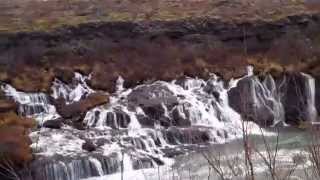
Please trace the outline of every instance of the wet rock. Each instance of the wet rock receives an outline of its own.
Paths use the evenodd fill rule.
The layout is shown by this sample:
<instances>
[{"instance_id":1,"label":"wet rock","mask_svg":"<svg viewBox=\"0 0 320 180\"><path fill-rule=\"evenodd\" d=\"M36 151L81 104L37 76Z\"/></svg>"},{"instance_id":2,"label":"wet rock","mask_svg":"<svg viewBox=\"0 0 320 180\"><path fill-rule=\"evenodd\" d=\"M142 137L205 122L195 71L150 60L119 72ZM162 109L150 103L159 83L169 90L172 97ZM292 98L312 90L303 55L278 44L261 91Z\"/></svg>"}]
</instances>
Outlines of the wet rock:
<instances>
[{"instance_id":1,"label":"wet rock","mask_svg":"<svg viewBox=\"0 0 320 180\"><path fill-rule=\"evenodd\" d=\"M94 93L89 95L84 99L67 105L63 99L59 99L55 101L56 107L59 114L64 118L71 118L76 116L80 116L84 113L90 109L103 104L107 103L109 99L108 100L109 97L107 95L99 93Z\"/></svg>"},{"instance_id":2,"label":"wet rock","mask_svg":"<svg viewBox=\"0 0 320 180\"><path fill-rule=\"evenodd\" d=\"M83 145L82 144L82 149L83 149L89 152L95 151L97 148L97 147L92 141L88 140L87 139Z\"/></svg>"},{"instance_id":3,"label":"wet rock","mask_svg":"<svg viewBox=\"0 0 320 180\"><path fill-rule=\"evenodd\" d=\"M140 106L143 110L146 116L141 116L138 119L141 124L145 126L154 126L155 122L159 122L161 126L168 127L173 124L168 114L171 109L178 104L178 97L174 95L174 94L168 87L165 82L158 82L150 85L141 86L133 90L128 96L128 100L131 106Z\"/></svg>"},{"instance_id":4,"label":"wet rock","mask_svg":"<svg viewBox=\"0 0 320 180\"><path fill-rule=\"evenodd\" d=\"M99 138L98 140L97 138L96 144L98 147L102 146L106 144L111 144L111 141L108 139L103 138Z\"/></svg>"},{"instance_id":5,"label":"wet rock","mask_svg":"<svg viewBox=\"0 0 320 180\"><path fill-rule=\"evenodd\" d=\"M315 84L316 88L315 86L316 100L315 98L316 104L316 108L318 112L319 115L320 111L320 77L316 77L315 80Z\"/></svg>"},{"instance_id":6,"label":"wet rock","mask_svg":"<svg viewBox=\"0 0 320 180\"><path fill-rule=\"evenodd\" d=\"M138 170L138 169L142 169L153 168L153 166L152 159L148 158L149 157L143 157L145 158L134 159L133 162L133 169Z\"/></svg>"},{"instance_id":7,"label":"wet rock","mask_svg":"<svg viewBox=\"0 0 320 180\"><path fill-rule=\"evenodd\" d=\"M171 107L179 103L177 98L174 94L164 83L165 82L160 82L158 83L154 83L154 84L136 88L128 95L128 101L136 105L140 105L144 107L157 107L161 106L162 102L166 107Z\"/></svg>"},{"instance_id":8,"label":"wet rock","mask_svg":"<svg viewBox=\"0 0 320 180\"><path fill-rule=\"evenodd\" d=\"M46 121L43 123L43 127L54 129L61 129L61 128L63 125L62 119L56 119L54 120L50 120Z\"/></svg>"},{"instance_id":9,"label":"wet rock","mask_svg":"<svg viewBox=\"0 0 320 180\"><path fill-rule=\"evenodd\" d=\"M209 131L200 129L193 127L181 129L173 127L171 127L166 130L162 131L166 140L169 144L175 145L182 144L197 144L206 143L210 141L211 140L211 136Z\"/></svg>"},{"instance_id":10,"label":"wet rock","mask_svg":"<svg viewBox=\"0 0 320 180\"><path fill-rule=\"evenodd\" d=\"M56 69L55 70L55 76L60 80L65 83L69 84L72 83L74 76L74 72L69 69L66 69L58 68Z\"/></svg>"},{"instance_id":11,"label":"wet rock","mask_svg":"<svg viewBox=\"0 0 320 180\"><path fill-rule=\"evenodd\" d=\"M115 112L108 112L106 116L106 120L105 122L107 126L114 128L127 128L131 120L130 121L130 116L124 112L123 112L119 110Z\"/></svg>"},{"instance_id":12,"label":"wet rock","mask_svg":"<svg viewBox=\"0 0 320 180\"><path fill-rule=\"evenodd\" d=\"M165 152L165 157L172 158L182 155L186 152L179 150L178 150L171 148L166 148L168 149L163 149L164 154Z\"/></svg>"},{"instance_id":13,"label":"wet rock","mask_svg":"<svg viewBox=\"0 0 320 180\"><path fill-rule=\"evenodd\" d=\"M286 114L285 113L286 119L286 121L291 124L297 125L302 121L314 121L316 117L317 112L312 112L313 104L310 104L313 98L311 94L313 90L312 89L312 84L310 84L313 79L307 75L304 75L299 73L295 73L293 74L288 74L286 78L287 78L287 80L285 86L283 89L285 95L283 99L283 102Z\"/></svg>"},{"instance_id":14,"label":"wet rock","mask_svg":"<svg viewBox=\"0 0 320 180\"><path fill-rule=\"evenodd\" d=\"M186 110L185 110L183 105L179 105L175 107L172 111L172 125L175 126L182 127L186 127L191 126L191 122L186 115L187 114Z\"/></svg>"},{"instance_id":15,"label":"wet rock","mask_svg":"<svg viewBox=\"0 0 320 180\"><path fill-rule=\"evenodd\" d=\"M140 124L147 127L154 127L155 123L157 120L149 117L148 116L138 115L137 118Z\"/></svg>"},{"instance_id":16,"label":"wet rock","mask_svg":"<svg viewBox=\"0 0 320 180\"><path fill-rule=\"evenodd\" d=\"M71 125L75 128L79 130L85 130L87 128L83 122L72 122Z\"/></svg>"},{"instance_id":17,"label":"wet rock","mask_svg":"<svg viewBox=\"0 0 320 180\"><path fill-rule=\"evenodd\" d=\"M98 176L102 176L108 174L114 173L118 171L120 167L120 162L117 156L115 155L106 156L98 155L80 157L78 156L73 157L63 156L58 156L56 155L49 158L42 157L44 158L39 158L32 162L26 172L22 172L24 178L26 179L39 180L62 179L64 180L72 178L73 179L85 179L91 177Z\"/></svg>"},{"instance_id":18,"label":"wet rock","mask_svg":"<svg viewBox=\"0 0 320 180\"><path fill-rule=\"evenodd\" d=\"M262 84L257 77L251 76L253 77L247 77L239 81L237 87L231 89L228 93L229 99L229 103L232 108L242 115L243 120L253 121L261 125L268 126L272 125L276 118L274 114L273 110L276 110L273 103L269 100L267 96L263 96L266 92L266 88Z\"/></svg>"},{"instance_id":19,"label":"wet rock","mask_svg":"<svg viewBox=\"0 0 320 180\"><path fill-rule=\"evenodd\" d=\"M141 124L145 126L154 126L156 122L160 123L161 126L168 127L171 125L172 125L171 120L168 116L167 118L165 112L167 111L163 105L156 105L154 106L150 106L148 107L142 106L142 108L146 116L141 116L138 119Z\"/></svg>"},{"instance_id":20,"label":"wet rock","mask_svg":"<svg viewBox=\"0 0 320 180\"><path fill-rule=\"evenodd\" d=\"M157 165L160 166L164 165L165 163L163 161L156 157L150 156L150 159L151 157L153 161L156 162Z\"/></svg>"}]
</instances>

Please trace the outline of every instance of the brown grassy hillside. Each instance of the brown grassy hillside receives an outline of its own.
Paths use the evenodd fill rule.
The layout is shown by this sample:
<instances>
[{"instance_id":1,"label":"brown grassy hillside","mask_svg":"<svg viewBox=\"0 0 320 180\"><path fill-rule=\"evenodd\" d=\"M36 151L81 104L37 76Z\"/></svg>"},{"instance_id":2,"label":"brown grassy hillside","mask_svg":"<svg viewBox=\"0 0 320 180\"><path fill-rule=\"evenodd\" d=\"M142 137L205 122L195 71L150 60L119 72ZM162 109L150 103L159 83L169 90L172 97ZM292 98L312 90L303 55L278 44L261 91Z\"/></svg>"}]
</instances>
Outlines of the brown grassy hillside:
<instances>
[{"instance_id":1,"label":"brown grassy hillside","mask_svg":"<svg viewBox=\"0 0 320 180\"><path fill-rule=\"evenodd\" d=\"M316 1L312 0L219 0L45 0L0 0L0 32L47 30L65 25L77 25L83 23L91 22L130 21L161 20L169 21L190 18L213 18L222 19L226 21L233 21L274 20L290 15L298 14L317 10Z\"/></svg>"}]
</instances>

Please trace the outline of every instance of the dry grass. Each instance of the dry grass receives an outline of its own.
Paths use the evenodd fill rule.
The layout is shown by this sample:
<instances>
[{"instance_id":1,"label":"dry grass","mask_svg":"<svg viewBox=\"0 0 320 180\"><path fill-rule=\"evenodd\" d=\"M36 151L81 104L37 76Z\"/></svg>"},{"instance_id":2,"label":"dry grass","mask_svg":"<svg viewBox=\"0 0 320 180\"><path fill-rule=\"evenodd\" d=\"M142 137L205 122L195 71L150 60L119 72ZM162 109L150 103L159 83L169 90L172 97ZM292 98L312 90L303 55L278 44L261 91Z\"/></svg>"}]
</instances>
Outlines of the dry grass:
<instances>
[{"instance_id":1,"label":"dry grass","mask_svg":"<svg viewBox=\"0 0 320 180\"><path fill-rule=\"evenodd\" d=\"M153 0L149 1L141 0L136 1L130 0L50 0L46 1L32 0L2 0L0 3L0 32L25 31L41 30L46 31L66 25L76 25L87 22L106 21L133 21L156 20L175 20L179 19L203 17L219 18L228 21L247 21L260 19L269 20L274 20L285 16L299 13L309 11L302 0L273 0L269 1L261 0L238 0L234 1L228 0L186 0L182 1L176 0Z\"/></svg>"},{"instance_id":2,"label":"dry grass","mask_svg":"<svg viewBox=\"0 0 320 180\"><path fill-rule=\"evenodd\" d=\"M35 127L35 123L32 119L24 118L19 117L16 113L10 111L5 113L0 113L0 138L1 136L0 143L0 165L6 165L9 161L13 167L26 165L24 164L33 159L30 147L31 141L28 136L28 129ZM5 166L9 169L10 167ZM1 166L0 169L4 167Z\"/></svg>"}]
</instances>

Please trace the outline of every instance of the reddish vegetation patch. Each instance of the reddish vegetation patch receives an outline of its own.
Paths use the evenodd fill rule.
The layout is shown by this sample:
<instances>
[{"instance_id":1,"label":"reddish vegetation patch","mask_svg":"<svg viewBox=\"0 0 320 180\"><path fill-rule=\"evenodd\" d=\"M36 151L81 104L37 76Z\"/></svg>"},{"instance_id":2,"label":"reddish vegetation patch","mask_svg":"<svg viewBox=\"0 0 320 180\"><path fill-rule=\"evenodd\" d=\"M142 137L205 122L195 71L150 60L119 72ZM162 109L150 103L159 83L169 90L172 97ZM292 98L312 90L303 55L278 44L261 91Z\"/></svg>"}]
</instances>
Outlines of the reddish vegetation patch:
<instances>
[{"instance_id":1,"label":"reddish vegetation patch","mask_svg":"<svg viewBox=\"0 0 320 180\"><path fill-rule=\"evenodd\" d=\"M0 113L7 112L11 110L14 110L14 112L17 108L17 106L15 102L11 100L8 100L0 99Z\"/></svg>"},{"instance_id":2,"label":"reddish vegetation patch","mask_svg":"<svg viewBox=\"0 0 320 180\"><path fill-rule=\"evenodd\" d=\"M1 136L0 143L0 163L4 165L6 164L10 164L14 167L18 166L22 166L32 160L32 153L30 147L31 141L28 136L29 129L35 126L35 122L32 120L27 118L23 118L19 117L15 112L10 111L5 113L0 113L0 138Z\"/></svg>"},{"instance_id":3,"label":"reddish vegetation patch","mask_svg":"<svg viewBox=\"0 0 320 180\"><path fill-rule=\"evenodd\" d=\"M99 55L103 51L107 52L96 57L92 57L93 66L92 72L93 72L91 81L89 82L92 87L99 89L104 89L113 92L114 90L114 84L119 75L125 79L125 86L130 87L148 80L164 80L166 81L178 78L185 75L190 76L196 76L206 78L211 73L215 72L223 75L227 79L233 77L243 76L245 68L240 68L247 64L244 56L239 51L237 54L233 54L231 49L211 48L205 45L201 44L197 46L190 44L184 45L168 40L161 42L156 42L134 41L130 44L119 45L115 44L115 46L105 51L103 46L97 49ZM237 64L239 68L237 69L233 66Z\"/></svg>"},{"instance_id":4,"label":"reddish vegetation patch","mask_svg":"<svg viewBox=\"0 0 320 180\"><path fill-rule=\"evenodd\" d=\"M44 1L40 0L2 0L0 3L0 32L17 31L49 30L66 25L76 25L87 22L108 21L134 21L157 20L165 20L167 21L188 18L203 17L212 17L226 20L227 21L244 21L262 19L273 20L285 16L307 11L306 6L313 10L317 4L317 0L146 0L89 0L48 0Z\"/></svg>"}]
</instances>

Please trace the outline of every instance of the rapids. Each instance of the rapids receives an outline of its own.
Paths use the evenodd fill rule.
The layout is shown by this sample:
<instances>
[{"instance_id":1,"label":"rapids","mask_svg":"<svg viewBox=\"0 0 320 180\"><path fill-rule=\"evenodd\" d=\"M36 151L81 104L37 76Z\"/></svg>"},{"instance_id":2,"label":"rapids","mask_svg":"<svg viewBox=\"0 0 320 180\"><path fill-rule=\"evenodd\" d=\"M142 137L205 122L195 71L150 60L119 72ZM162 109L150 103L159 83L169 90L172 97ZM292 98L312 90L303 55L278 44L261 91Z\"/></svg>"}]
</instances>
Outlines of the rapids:
<instances>
[{"instance_id":1,"label":"rapids","mask_svg":"<svg viewBox=\"0 0 320 180\"><path fill-rule=\"evenodd\" d=\"M30 166L28 174L24 179L45 180L77 180L85 178L108 175L121 172L129 172L140 169L154 169L172 165L176 156L203 149L213 144L221 144L241 138L243 132L241 128L245 125L250 134L258 134L264 131L266 135L274 135L261 129L257 124L271 126L282 125L286 126L289 120L286 113L291 110L287 103L293 96L287 92L291 85L290 77L275 79L269 74L263 80L254 75L252 68L248 68L248 74L240 79L232 79L227 83L213 73L208 80L186 77L169 82L159 81L139 85L131 89L123 88L124 78L118 77L116 92L111 95L109 103L101 105L87 111L82 118L86 130L78 130L68 123L60 129L41 128L32 132L30 136L33 142L32 147L37 159ZM63 98L67 104L80 101L95 91L87 85L86 80L90 78L76 72L72 84L67 84L56 78L52 85L52 94L19 92L7 83L0 87L8 97L16 101L19 105L19 115L33 117L42 125L44 121L61 118L57 112L53 102L56 98ZM303 81L299 87L299 98L305 98L303 103L299 102L298 107L307 107L299 110L301 114L301 120L314 122L317 116L317 111L315 107L315 80L309 75L302 73L293 78ZM86 150L82 147L87 141L96 147L92 152Z\"/></svg>"}]
</instances>

